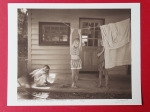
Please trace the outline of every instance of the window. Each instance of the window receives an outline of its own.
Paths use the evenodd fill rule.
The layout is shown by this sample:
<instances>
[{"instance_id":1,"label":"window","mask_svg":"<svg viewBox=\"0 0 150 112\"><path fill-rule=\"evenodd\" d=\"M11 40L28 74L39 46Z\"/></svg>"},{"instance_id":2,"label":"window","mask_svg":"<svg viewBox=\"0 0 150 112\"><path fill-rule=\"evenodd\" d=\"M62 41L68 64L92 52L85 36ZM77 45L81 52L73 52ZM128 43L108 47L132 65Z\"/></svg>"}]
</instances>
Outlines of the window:
<instances>
[{"instance_id":1,"label":"window","mask_svg":"<svg viewBox=\"0 0 150 112\"><path fill-rule=\"evenodd\" d=\"M39 22L39 45L51 46L52 45L69 45L69 39L70 31L70 27L67 27L71 25L68 23L64 23L66 24L62 23L46 22Z\"/></svg>"},{"instance_id":2,"label":"window","mask_svg":"<svg viewBox=\"0 0 150 112\"><path fill-rule=\"evenodd\" d=\"M99 45L98 41L99 43L99 41L97 40L102 38L101 36L100 25L104 25L104 21L105 23L104 19L86 18L80 18L80 28L83 29L82 32L82 46L94 46L92 47L96 46L95 47Z\"/></svg>"}]
</instances>

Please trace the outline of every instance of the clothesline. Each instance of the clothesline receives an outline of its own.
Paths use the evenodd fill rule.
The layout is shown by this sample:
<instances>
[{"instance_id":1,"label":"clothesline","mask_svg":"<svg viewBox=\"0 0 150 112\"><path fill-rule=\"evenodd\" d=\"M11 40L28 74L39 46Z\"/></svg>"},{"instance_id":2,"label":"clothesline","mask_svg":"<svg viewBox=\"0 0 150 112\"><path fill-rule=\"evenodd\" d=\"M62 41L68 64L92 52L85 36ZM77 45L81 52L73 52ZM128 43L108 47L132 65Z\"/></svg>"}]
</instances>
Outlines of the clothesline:
<instances>
[{"instance_id":1,"label":"clothesline","mask_svg":"<svg viewBox=\"0 0 150 112\"><path fill-rule=\"evenodd\" d=\"M70 26L64 22L62 22L62 19L59 19L58 22L60 22L71 28L75 30L81 30L93 28L98 28L100 26L94 27L90 27L90 26L87 28L80 28L82 29L78 28L74 28ZM41 11L48 14L49 15L51 15L47 12L45 11ZM53 18L56 20L56 18L54 16Z\"/></svg>"}]
</instances>

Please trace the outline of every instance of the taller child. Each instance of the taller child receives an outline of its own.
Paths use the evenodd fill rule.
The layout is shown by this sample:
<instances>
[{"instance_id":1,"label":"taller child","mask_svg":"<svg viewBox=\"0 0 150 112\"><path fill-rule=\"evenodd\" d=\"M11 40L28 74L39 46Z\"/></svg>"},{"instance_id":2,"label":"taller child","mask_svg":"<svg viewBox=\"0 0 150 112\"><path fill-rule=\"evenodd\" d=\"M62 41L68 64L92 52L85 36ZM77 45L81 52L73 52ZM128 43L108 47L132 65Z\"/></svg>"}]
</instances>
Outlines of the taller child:
<instances>
[{"instance_id":1,"label":"taller child","mask_svg":"<svg viewBox=\"0 0 150 112\"><path fill-rule=\"evenodd\" d=\"M73 88L77 88L77 84L76 86L77 82L79 73L79 69L83 68L82 67L82 62L80 57L81 45L81 30L80 29L78 30L79 38L75 38L72 43L72 34L74 30L74 29L71 28L70 39L70 48L71 62L72 77L72 86L71 87Z\"/></svg>"}]
</instances>

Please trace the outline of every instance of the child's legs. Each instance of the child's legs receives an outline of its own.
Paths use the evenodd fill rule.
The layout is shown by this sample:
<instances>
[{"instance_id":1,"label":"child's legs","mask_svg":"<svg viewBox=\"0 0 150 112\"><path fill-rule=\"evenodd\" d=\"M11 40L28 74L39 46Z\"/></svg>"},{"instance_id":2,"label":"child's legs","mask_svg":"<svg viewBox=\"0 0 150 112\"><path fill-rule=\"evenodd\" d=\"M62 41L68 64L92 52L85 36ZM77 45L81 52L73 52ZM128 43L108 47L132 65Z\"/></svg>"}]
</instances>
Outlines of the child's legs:
<instances>
[{"instance_id":1,"label":"child's legs","mask_svg":"<svg viewBox=\"0 0 150 112\"><path fill-rule=\"evenodd\" d=\"M76 83L78 81L79 75L79 69L76 69Z\"/></svg>"},{"instance_id":2,"label":"child's legs","mask_svg":"<svg viewBox=\"0 0 150 112\"><path fill-rule=\"evenodd\" d=\"M76 71L77 69L76 74L76 81L78 81L79 77L79 69L83 68L82 67L82 62L80 58L78 61L78 65Z\"/></svg>"},{"instance_id":3,"label":"child's legs","mask_svg":"<svg viewBox=\"0 0 150 112\"><path fill-rule=\"evenodd\" d=\"M101 69L99 69L99 83L98 87L101 87L102 85L102 73L103 73Z\"/></svg>"},{"instance_id":4,"label":"child's legs","mask_svg":"<svg viewBox=\"0 0 150 112\"><path fill-rule=\"evenodd\" d=\"M99 83L98 87L101 87L102 85L102 81L103 69L103 62L101 62L101 64L100 62L98 66L99 74Z\"/></svg>"},{"instance_id":5,"label":"child's legs","mask_svg":"<svg viewBox=\"0 0 150 112\"><path fill-rule=\"evenodd\" d=\"M75 71L76 73L75 69L72 69L72 84L75 83L75 73L76 75Z\"/></svg>"},{"instance_id":6,"label":"child's legs","mask_svg":"<svg viewBox=\"0 0 150 112\"><path fill-rule=\"evenodd\" d=\"M108 72L105 68L104 72L105 76L105 83L107 89L108 87Z\"/></svg>"},{"instance_id":7,"label":"child's legs","mask_svg":"<svg viewBox=\"0 0 150 112\"><path fill-rule=\"evenodd\" d=\"M76 84L78 80L79 70L81 67L81 63L82 65L81 59L77 60L71 60L71 68L75 68L73 69L72 70L72 80L73 84L72 82L72 87L75 87L76 89Z\"/></svg>"},{"instance_id":8,"label":"child's legs","mask_svg":"<svg viewBox=\"0 0 150 112\"><path fill-rule=\"evenodd\" d=\"M77 73L77 69L72 69L72 87L76 87L77 77L76 78Z\"/></svg>"}]
</instances>

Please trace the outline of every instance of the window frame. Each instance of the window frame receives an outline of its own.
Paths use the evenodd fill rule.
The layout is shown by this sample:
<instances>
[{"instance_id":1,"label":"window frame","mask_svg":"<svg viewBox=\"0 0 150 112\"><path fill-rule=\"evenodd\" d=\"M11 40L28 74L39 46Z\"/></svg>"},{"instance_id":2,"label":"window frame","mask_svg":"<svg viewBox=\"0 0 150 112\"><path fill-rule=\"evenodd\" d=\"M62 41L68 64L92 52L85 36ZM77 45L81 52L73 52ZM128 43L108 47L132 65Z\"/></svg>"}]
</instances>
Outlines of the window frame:
<instances>
[{"instance_id":1,"label":"window frame","mask_svg":"<svg viewBox=\"0 0 150 112\"><path fill-rule=\"evenodd\" d=\"M95 23L97 21L102 20L103 22L103 26L105 23L105 18L90 18L80 17L79 20L79 26L82 30L82 24L80 23L87 22L94 22ZM94 40L99 40L100 38L89 38L86 40L91 40L96 41ZM97 47L97 46L84 46L87 47ZM94 27L94 32L97 31ZM99 46L99 41L98 42L98 47ZM92 44L95 45L95 44L96 43ZM82 47L84 47L83 45ZM92 31L92 30L91 29L91 31ZM95 33L94 34L95 36ZM82 35L82 34L81 33L81 35ZM82 39L83 39L83 38L82 37ZM93 43L93 42L92 41L92 43Z\"/></svg>"},{"instance_id":2,"label":"window frame","mask_svg":"<svg viewBox=\"0 0 150 112\"><path fill-rule=\"evenodd\" d=\"M69 28L70 24L71 23L67 23L63 24L65 23L57 22L39 22L39 46L69 46L70 44L70 26ZM54 25L58 26L56 25L60 26L58 25L62 26L66 26L68 31L67 35L68 37L67 41L66 42L62 41L54 41L44 42L42 38L42 26L44 25ZM68 25L64 25L66 24L67 24Z\"/></svg>"}]
</instances>

